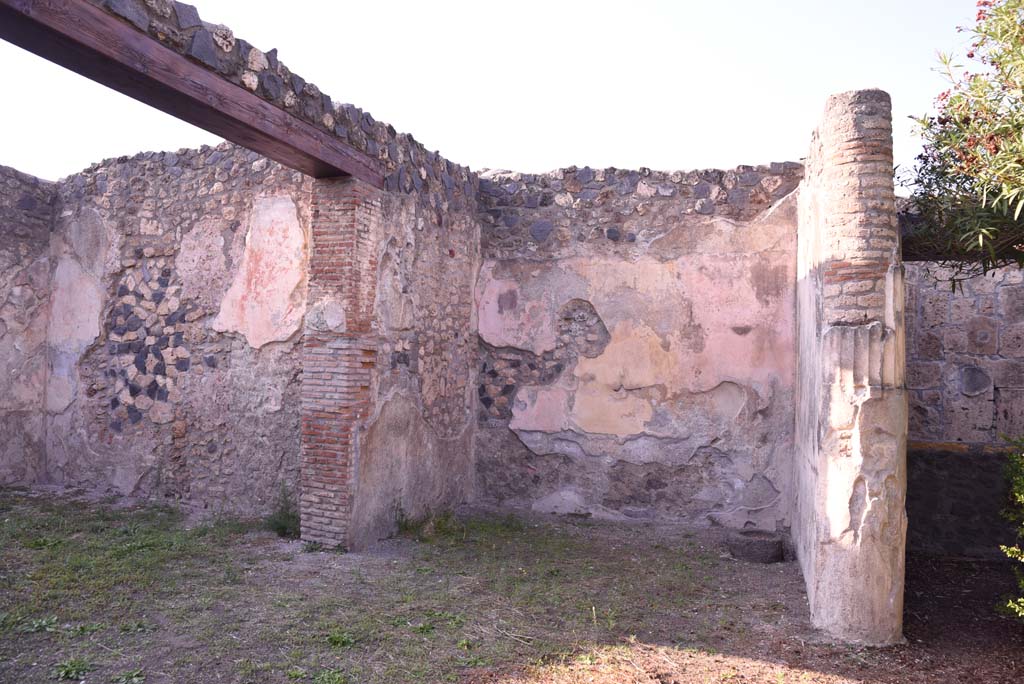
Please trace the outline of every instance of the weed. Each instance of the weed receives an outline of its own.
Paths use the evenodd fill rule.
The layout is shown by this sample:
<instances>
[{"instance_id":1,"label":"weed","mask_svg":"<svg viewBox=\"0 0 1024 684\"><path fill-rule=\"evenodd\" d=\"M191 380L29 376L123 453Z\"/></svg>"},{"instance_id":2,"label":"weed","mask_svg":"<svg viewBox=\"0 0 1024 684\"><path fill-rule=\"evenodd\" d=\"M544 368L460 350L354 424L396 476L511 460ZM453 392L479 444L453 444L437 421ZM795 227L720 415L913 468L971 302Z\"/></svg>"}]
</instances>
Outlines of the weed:
<instances>
[{"instance_id":1,"label":"weed","mask_svg":"<svg viewBox=\"0 0 1024 684\"><path fill-rule=\"evenodd\" d=\"M348 684L348 679L341 670L335 669L326 669L319 672L313 677L313 684Z\"/></svg>"},{"instance_id":2,"label":"weed","mask_svg":"<svg viewBox=\"0 0 1024 684\"><path fill-rule=\"evenodd\" d=\"M25 541L23 545L27 548L35 550L41 550L55 547L61 544L63 540L59 538L41 536L39 537L30 539Z\"/></svg>"},{"instance_id":3,"label":"weed","mask_svg":"<svg viewBox=\"0 0 1024 684\"><path fill-rule=\"evenodd\" d=\"M127 671L115 676L110 680L114 684L145 684L146 680L146 676L141 668L135 670Z\"/></svg>"},{"instance_id":4,"label":"weed","mask_svg":"<svg viewBox=\"0 0 1024 684\"><path fill-rule=\"evenodd\" d=\"M22 618L19 616L9 612L0 612L0 632L1 632L13 629L21 623Z\"/></svg>"},{"instance_id":5,"label":"weed","mask_svg":"<svg viewBox=\"0 0 1024 684\"><path fill-rule=\"evenodd\" d=\"M102 623L83 623L66 628L66 632L72 636L86 636L103 630L107 626Z\"/></svg>"},{"instance_id":6,"label":"weed","mask_svg":"<svg viewBox=\"0 0 1024 684\"><path fill-rule=\"evenodd\" d=\"M42 632L51 633L59 631L59 628L56 616L51 616L44 618L31 620L27 623L22 625L19 631L26 633L38 633Z\"/></svg>"},{"instance_id":7,"label":"weed","mask_svg":"<svg viewBox=\"0 0 1024 684\"><path fill-rule=\"evenodd\" d=\"M300 535L300 520L297 505L294 498L286 487L282 486L274 510L266 517L264 522L267 529L276 533L279 537L297 539Z\"/></svg>"},{"instance_id":8,"label":"weed","mask_svg":"<svg viewBox=\"0 0 1024 684\"><path fill-rule=\"evenodd\" d=\"M307 553L312 553L324 551L325 549L324 545L320 542L314 541L304 541L302 547L302 552Z\"/></svg>"},{"instance_id":9,"label":"weed","mask_svg":"<svg viewBox=\"0 0 1024 684\"><path fill-rule=\"evenodd\" d=\"M291 667L286 671L285 676L290 680L300 680L305 679L308 674L306 670L300 667Z\"/></svg>"},{"instance_id":10,"label":"weed","mask_svg":"<svg viewBox=\"0 0 1024 684\"><path fill-rule=\"evenodd\" d=\"M87 673L96 669L95 665L85 659L75 657L57 664L53 674L54 678L61 680L77 680L83 678Z\"/></svg>"},{"instance_id":11,"label":"weed","mask_svg":"<svg viewBox=\"0 0 1024 684\"><path fill-rule=\"evenodd\" d=\"M156 625L143 621L140 620L123 623L118 629L123 633L134 633L154 631L157 629Z\"/></svg>"},{"instance_id":12,"label":"weed","mask_svg":"<svg viewBox=\"0 0 1024 684\"><path fill-rule=\"evenodd\" d=\"M428 611L425 616L429 619L444 622L448 627L457 628L463 626L465 623L465 619L463 616L445 611Z\"/></svg>"},{"instance_id":13,"label":"weed","mask_svg":"<svg viewBox=\"0 0 1024 684\"><path fill-rule=\"evenodd\" d=\"M338 630L333 630L327 634L326 640L330 646L337 648L347 648L356 644L357 638L349 632Z\"/></svg>"}]
</instances>

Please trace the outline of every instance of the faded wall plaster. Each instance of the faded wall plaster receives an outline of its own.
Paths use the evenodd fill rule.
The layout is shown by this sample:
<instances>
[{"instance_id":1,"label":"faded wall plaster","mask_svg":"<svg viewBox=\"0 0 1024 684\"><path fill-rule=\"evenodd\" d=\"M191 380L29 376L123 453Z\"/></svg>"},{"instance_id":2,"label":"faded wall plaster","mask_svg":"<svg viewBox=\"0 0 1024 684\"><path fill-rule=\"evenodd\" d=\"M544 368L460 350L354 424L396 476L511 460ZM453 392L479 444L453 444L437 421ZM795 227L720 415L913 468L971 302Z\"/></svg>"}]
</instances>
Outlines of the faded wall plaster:
<instances>
[{"instance_id":1,"label":"faded wall plaster","mask_svg":"<svg viewBox=\"0 0 1024 684\"><path fill-rule=\"evenodd\" d=\"M294 489L298 467L298 355L293 352L304 309L308 218L308 181L247 151L226 145L195 151L144 155L105 162L53 185L47 210L55 217L45 230L46 242L37 279L48 289L46 316L36 316L40 343L45 343L46 373L37 373L39 413L31 418L41 444L32 458L9 448L0 460L19 482L60 484L116 493L167 497L193 506L248 514L270 510L282 487ZM5 464L23 460L33 466L16 468Z\"/></svg>"},{"instance_id":2,"label":"faded wall plaster","mask_svg":"<svg viewBox=\"0 0 1024 684\"><path fill-rule=\"evenodd\" d=\"M371 326L377 338L377 370L370 389L373 409L360 432L355 471L355 492L348 548L364 548L396 532L399 519L421 520L440 508L449 508L468 500L472 494L473 438L475 426L473 386L476 316L472 294L479 263L479 231L474 207L450 207L442 220L413 199L382 193L375 202L364 205L363 213L375 270Z\"/></svg>"},{"instance_id":3,"label":"faded wall plaster","mask_svg":"<svg viewBox=\"0 0 1024 684\"><path fill-rule=\"evenodd\" d=\"M219 332L234 331L242 333L250 345L257 349L270 342L287 340L300 328L306 306L307 251L305 229L301 225L294 200L289 196L256 197L249 219L241 262L230 287L222 299L219 312L210 325Z\"/></svg>"},{"instance_id":4,"label":"faded wall plaster","mask_svg":"<svg viewBox=\"0 0 1024 684\"><path fill-rule=\"evenodd\" d=\"M531 225L529 243L513 259L507 246L518 244L496 232L485 235L484 246L498 257L484 261L477 284L477 301L483 357L478 394L482 407L477 453L480 494L486 500L547 511L616 517L653 518L774 529L787 525L788 456L791 450L795 363L794 312L796 201L790 194L800 167L703 173L735 189L734 198L768 187L779 194L729 205L727 188L719 191L701 176L617 181L584 169L538 179L495 176L490 182L497 188L514 187L513 198L494 193L501 204L514 206L514 222L499 214L498 225ZM564 221L567 232L589 236L620 203L636 216L636 227L601 228L583 244L562 243L553 228ZM571 198L559 204L554 189L573 186L597 208L586 212ZM721 197L720 215L697 214L694 194ZM551 191L554 200L544 209L539 198ZM552 230L535 235L538 222ZM588 183L598 189L586 196Z\"/></svg>"}]
</instances>

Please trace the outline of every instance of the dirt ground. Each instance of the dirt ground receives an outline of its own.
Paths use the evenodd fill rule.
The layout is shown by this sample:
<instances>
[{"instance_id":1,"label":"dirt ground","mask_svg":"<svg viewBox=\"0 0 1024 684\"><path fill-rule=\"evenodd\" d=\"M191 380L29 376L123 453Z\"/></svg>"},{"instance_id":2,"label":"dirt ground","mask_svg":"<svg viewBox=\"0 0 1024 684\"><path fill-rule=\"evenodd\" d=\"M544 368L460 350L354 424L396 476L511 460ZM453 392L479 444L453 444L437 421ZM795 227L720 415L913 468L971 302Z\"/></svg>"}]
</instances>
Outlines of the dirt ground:
<instances>
[{"instance_id":1,"label":"dirt ground","mask_svg":"<svg viewBox=\"0 0 1024 684\"><path fill-rule=\"evenodd\" d=\"M803 584L796 564L750 565L729 558L719 531L648 525L619 525L579 519L519 519L472 512L413 531L369 554L340 554L285 540L236 520L192 527L176 511L0 490L0 682L230 683L309 682L313 684L435 682L525 684L562 683L819 682L1020 682L1024 676L1024 625L995 612L996 603L1015 586L1008 564L909 558L904 645L880 650L833 645L809 628Z\"/></svg>"}]
</instances>

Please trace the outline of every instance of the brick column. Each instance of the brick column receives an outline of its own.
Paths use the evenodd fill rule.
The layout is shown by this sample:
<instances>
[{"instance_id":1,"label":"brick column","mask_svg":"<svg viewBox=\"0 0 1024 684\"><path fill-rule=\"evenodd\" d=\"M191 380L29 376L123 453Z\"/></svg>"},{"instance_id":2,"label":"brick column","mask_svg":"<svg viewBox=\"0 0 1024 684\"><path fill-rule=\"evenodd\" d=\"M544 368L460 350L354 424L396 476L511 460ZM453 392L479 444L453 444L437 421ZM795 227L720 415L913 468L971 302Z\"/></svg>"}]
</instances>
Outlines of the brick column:
<instances>
[{"instance_id":1,"label":"brick column","mask_svg":"<svg viewBox=\"0 0 1024 684\"><path fill-rule=\"evenodd\" d=\"M844 641L887 645L901 640L904 578L907 407L904 380L903 278L893 185L890 98L885 92L870 90L831 96L812 144L800 193L798 288L799 380L796 433L794 539L806 582L813 625Z\"/></svg>"},{"instance_id":2,"label":"brick column","mask_svg":"<svg viewBox=\"0 0 1024 684\"><path fill-rule=\"evenodd\" d=\"M372 407L371 390L378 346L372 331L372 311L375 288L376 259L368 217L380 206L376 190L358 181L348 178L314 181L309 296L311 307L303 337L301 394L302 404L302 454L300 508L302 538L334 547L347 545L355 486L355 462L358 452L358 431Z\"/></svg>"}]
</instances>

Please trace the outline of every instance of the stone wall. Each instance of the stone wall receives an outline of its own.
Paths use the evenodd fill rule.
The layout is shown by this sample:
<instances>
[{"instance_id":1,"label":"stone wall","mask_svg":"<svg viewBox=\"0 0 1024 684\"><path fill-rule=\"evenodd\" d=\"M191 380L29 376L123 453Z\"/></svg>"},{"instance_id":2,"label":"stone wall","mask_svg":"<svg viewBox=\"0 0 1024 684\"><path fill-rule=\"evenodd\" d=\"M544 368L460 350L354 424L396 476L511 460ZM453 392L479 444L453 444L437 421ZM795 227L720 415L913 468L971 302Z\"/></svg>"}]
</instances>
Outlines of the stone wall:
<instances>
[{"instance_id":1,"label":"stone wall","mask_svg":"<svg viewBox=\"0 0 1024 684\"><path fill-rule=\"evenodd\" d=\"M46 238L38 263L42 307L37 317L46 371L35 375L32 419L40 421L43 445L34 461L6 448L3 460L39 465L21 468L9 480L81 487L97 491L174 499L194 507L248 514L267 512L283 488L293 490L298 476L300 359L296 349L306 304L310 180L246 151L226 144L213 149L141 155L104 162L51 186L53 216L37 227ZM21 364L32 363L35 355L18 348L7 355ZM2 236L7 241L22 234L18 227Z\"/></svg>"},{"instance_id":2,"label":"stone wall","mask_svg":"<svg viewBox=\"0 0 1024 684\"><path fill-rule=\"evenodd\" d=\"M795 367L794 316L796 205L793 193L802 173L798 163L722 171L662 172L572 168L546 175L487 173L481 182L483 264L476 292L481 350L477 390L480 427L476 447L478 494L484 501L545 511L774 529L786 526Z\"/></svg>"},{"instance_id":3,"label":"stone wall","mask_svg":"<svg viewBox=\"0 0 1024 684\"><path fill-rule=\"evenodd\" d=\"M874 644L894 643L901 639L904 571L907 407L904 386L904 337L902 272L892 173L891 106L889 96L881 91L857 91L831 97L812 143L800 196L798 293L799 376L796 426L794 539L807 587L813 624L844 640Z\"/></svg>"},{"instance_id":4,"label":"stone wall","mask_svg":"<svg viewBox=\"0 0 1024 684\"><path fill-rule=\"evenodd\" d=\"M968 280L954 290L948 282L949 272L936 263L907 263L907 383L910 405L909 435L913 446L908 452L908 547L917 552L957 556L1000 557L999 545L1013 541L1012 527L1001 517L1006 498L1004 438L1024 436L1024 277L1018 267L1008 267Z\"/></svg>"},{"instance_id":5,"label":"stone wall","mask_svg":"<svg viewBox=\"0 0 1024 684\"><path fill-rule=\"evenodd\" d=\"M479 263L479 233L474 195L465 193L461 184L438 210L429 196L429 182L412 194L379 192L356 180L316 181L311 306L306 325L303 386L303 538L359 549L393 533L400 519L422 519L438 508L454 506L469 499L472 484L473 390L471 380L476 344L472 289ZM350 256L343 260L336 258L340 251Z\"/></svg>"},{"instance_id":6,"label":"stone wall","mask_svg":"<svg viewBox=\"0 0 1024 684\"><path fill-rule=\"evenodd\" d=\"M0 484L30 481L39 478L45 469L45 430L43 412L45 398L46 356L46 326L50 301L50 232L56 186L5 167L0 167L0 360L0 443Z\"/></svg>"},{"instance_id":7,"label":"stone wall","mask_svg":"<svg viewBox=\"0 0 1024 684\"><path fill-rule=\"evenodd\" d=\"M1001 445L1005 436L1024 436L1024 275L1018 267L1008 267L969 280L954 291L948 282L949 273L936 264L922 262L907 264L907 383L910 399L910 439L929 442L955 442L974 445Z\"/></svg>"}]
</instances>

